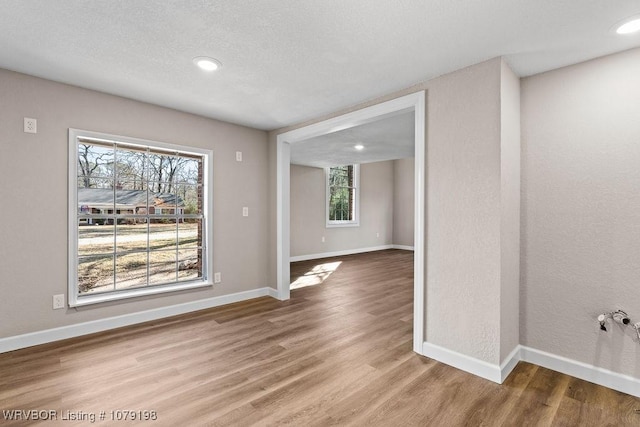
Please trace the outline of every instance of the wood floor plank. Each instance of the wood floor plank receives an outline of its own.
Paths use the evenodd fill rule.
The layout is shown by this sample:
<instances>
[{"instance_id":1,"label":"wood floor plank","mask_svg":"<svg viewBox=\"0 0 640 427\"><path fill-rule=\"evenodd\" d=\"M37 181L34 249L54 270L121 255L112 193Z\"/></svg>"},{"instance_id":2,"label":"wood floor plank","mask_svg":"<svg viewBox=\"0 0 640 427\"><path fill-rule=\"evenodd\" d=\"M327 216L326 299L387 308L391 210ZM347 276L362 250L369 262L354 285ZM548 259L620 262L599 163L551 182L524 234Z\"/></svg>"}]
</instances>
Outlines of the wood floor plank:
<instances>
[{"instance_id":1,"label":"wood floor plank","mask_svg":"<svg viewBox=\"0 0 640 427\"><path fill-rule=\"evenodd\" d=\"M555 416L559 405L568 386L569 380L568 376L559 374L547 369L539 368L534 378L529 382L524 390L523 395L522 404L512 409L510 418L513 422L523 425L530 424L534 419L537 425L550 425Z\"/></svg>"},{"instance_id":2,"label":"wood floor plank","mask_svg":"<svg viewBox=\"0 0 640 427\"><path fill-rule=\"evenodd\" d=\"M228 426L365 426L640 426L640 399L525 363L519 363L504 384L499 385L412 353L413 289L413 253L396 249L370 253L291 263L291 279L311 275L328 265L338 266L331 274L324 273L317 284L292 290L290 301L262 298L7 353L0 354L0 410L54 409L61 415L66 411L96 412L128 409L157 411L157 421L129 421L123 424L148 426L203 425ZM90 425L65 421L11 421L0 419L0 425L33 426ZM108 419L96 425L120 425Z\"/></svg>"}]
</instances>

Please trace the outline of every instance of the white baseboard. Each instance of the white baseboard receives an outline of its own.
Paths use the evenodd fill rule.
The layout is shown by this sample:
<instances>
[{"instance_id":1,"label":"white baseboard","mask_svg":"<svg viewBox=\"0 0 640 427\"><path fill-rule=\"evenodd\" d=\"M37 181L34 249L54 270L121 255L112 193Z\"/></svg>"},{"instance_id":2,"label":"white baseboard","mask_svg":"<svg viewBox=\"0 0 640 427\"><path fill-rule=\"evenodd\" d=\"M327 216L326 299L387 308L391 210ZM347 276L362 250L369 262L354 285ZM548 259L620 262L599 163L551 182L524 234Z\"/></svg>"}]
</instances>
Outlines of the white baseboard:
<instances>
[{"instance_id":1,"label":"white baseboard","mask_svg":"<svg viewBox=\"0 0 640 427\"><path fill-rule=\"evenodd\" d=\"M502 371L500 366L492 364L430 343L424 341L423 346L423 355L453 367L497 383L502 383Z\"/></svg>"},{"instance_id":2,"label":"white baseboard","mask_svg":"<svg viewBox=\"0 0 640 427\"><path fill-rule=\"evenodd\" d=\"M370 252L389 249L393 249L395 245L385 245L381 246L377 246L373 247L352 249L339 251L320 253L297 256L290 257L290 262L294 262L311 260L332 257L349 255L361 253Z\"/></svg>"},{"instance_id":3,"label":"white baseboard","mask_svg":"<svg viewBox=\"0 0 640 427\"><path fill-rule=\"evenodd\" d=\"M516 366L521 359L521 346L517 345L509 355L505 359L500 366L500 371L501 379L500 383L503 383Z\"/></svg>"},{"instance_id":4,"label":"white baseboard","mask_svg":"<svg viewBox=\"0 0 640 427\"><path fill-rule=\"evenodd\" d=\"M267 288L268 296L269 296L276 299L280 299L280 294L279 296L278 290L270 287Z\"/></svg>"},{"instance_id":5,"label":"white baseboard","mask_svg":"<svg viewBox=\"0 0 640 427\"><path fill-rule=\"evenodd\" d=\"M520 350L520 359L527 362L587 381L628 394L633 396L640 397L640 379L608 370L553 354L527 347L522 346Z\"/></svg>"},{"instance_id":6,"label":"white baseboard","mask_svg":"<svg viewBox=\"0 0 640 427\"><path fill-rule=\"evenodd\" d=\"M410 251L414 251L414 246L396 245L395 244L391 246L393 249L397 249Z\"/></svg>"},{"instance_id":7,"label":"white baseboard","mask_svg":"<svg viewBox=\"0 0 640 427\"><path fill-rule=\"evenodd\" d=\"M75 337L131 325L219 306L265 296L277 297L277 291L271 288L266 287L257 289L190 302L128 314L71 325L4 338L0 338L0 353L11 351L32 346Z\"/></svg>"},{"instance_id":8,"label":"white baseboard","mask_svg":"<svg viewBox=\"0 0 640 427\"><path fill-rule=\"evenodd\" d=\"M515 348L500 366L494 365L424 341L423 346L423 355L453 367L497 383L503 383L519 361L524 361L574 377L640 398L640 379L601 368L553 354L519 345Z\"/></svg>"}]
</instances>

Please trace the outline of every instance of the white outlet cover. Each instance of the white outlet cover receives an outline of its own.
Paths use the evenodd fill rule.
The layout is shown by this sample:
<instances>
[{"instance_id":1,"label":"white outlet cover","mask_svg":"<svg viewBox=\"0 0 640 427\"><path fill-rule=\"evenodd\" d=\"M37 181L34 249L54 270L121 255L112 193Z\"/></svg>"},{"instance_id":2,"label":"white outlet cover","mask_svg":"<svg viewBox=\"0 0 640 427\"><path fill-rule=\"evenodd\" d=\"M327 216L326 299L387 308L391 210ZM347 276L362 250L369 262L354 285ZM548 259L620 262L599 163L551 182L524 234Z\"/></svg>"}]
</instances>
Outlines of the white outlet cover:
<instances>
[{"instance_id":1,"label":"white outlet cover","mask_svg":"<svg viewBox=\"0 0 640 427\"><path fill-rule=\"evenodd\" d=\"M249 208L247 207L243 207L242 212L243 217L248 217L249 215Z\"/></svg>"},{"instance_id":2,"label":"white outlet cover","mask_svg":"<svg viewBox=\"0 0 640 427\"><path fill-rule=\"evenodd\" d=\"M219 272L215 273L214 274L214 283L221 283L221 273Z\"/></svg>"},{"instance_id":3,"label":"white outlet cover","mask_svg":"<svg viewBox=\"0 0 640 427\"><path fill-rule=\"evenodd\" d=\"M37 133L37 119L33 118L24 117L24 132L27 133Z\"/></svg>"},{"instance_id":4,"label":"white outlet cover","mask_svg":"<svg viewBox=\"0 0 640 427\"><path fill-rule=\"evenodd\" d=\"M241 162L242 160L242 153L241 151L237 151L236 154L236 161Z\"/></svg>"},{"instance_id":5,"label":"white outlet cover","mask_svg":"<svg viewBox=\"0 0 640 427\"><path fill-rule=\"evenodd\" d=\"M64 294L53 295L53 309L61 309L65 307L65 301Z\"/></svg>"}]
</instances>

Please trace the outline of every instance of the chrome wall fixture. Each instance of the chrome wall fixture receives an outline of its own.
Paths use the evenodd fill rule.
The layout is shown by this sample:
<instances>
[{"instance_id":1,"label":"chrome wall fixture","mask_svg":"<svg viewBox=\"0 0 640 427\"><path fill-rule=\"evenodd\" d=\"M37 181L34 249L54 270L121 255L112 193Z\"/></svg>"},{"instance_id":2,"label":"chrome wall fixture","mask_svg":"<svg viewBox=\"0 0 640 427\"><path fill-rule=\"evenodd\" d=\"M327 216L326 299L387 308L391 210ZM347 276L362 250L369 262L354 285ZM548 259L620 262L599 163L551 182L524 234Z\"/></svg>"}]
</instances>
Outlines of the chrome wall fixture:
<instances>
[{"instance_id":1,"label":"chrome wall fixture","mask_svg":"<svg viewBox=\"0 0 640 427\"><path fill-rule=\"evenodd\" d=\"M606 332L607 328L606 324L609 319L621 325L626 326L632 323L630 318L625 311L619 309L612 312L606 312L599 315L597 319L600 325L600 329ZM635 329L639 344L640 342L640 322L637 322L632 325Z\"/></svg>"}]
</instances>

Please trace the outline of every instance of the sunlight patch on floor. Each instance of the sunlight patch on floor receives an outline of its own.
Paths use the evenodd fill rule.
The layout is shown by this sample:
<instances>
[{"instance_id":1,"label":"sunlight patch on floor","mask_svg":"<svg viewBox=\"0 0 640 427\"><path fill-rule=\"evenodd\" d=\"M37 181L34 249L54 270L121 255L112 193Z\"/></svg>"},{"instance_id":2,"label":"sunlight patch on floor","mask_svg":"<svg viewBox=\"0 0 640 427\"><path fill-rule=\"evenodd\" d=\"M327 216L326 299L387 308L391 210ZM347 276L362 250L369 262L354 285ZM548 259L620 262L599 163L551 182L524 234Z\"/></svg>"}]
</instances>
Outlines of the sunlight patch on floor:
<instances>
[{"instance_id":1,"label":"sunlight patch on floor","mask_svg":"<svg viewBox=\"0 0 640 427\"><path fill-rule=\"evenodd\" d=\"M303 275L299 277L290 285L290 289L298 289L300 288L318 285L324 282L340 265L342 261L320 264L314 266L314 267Z\"/></svg>"}]
</instances>

